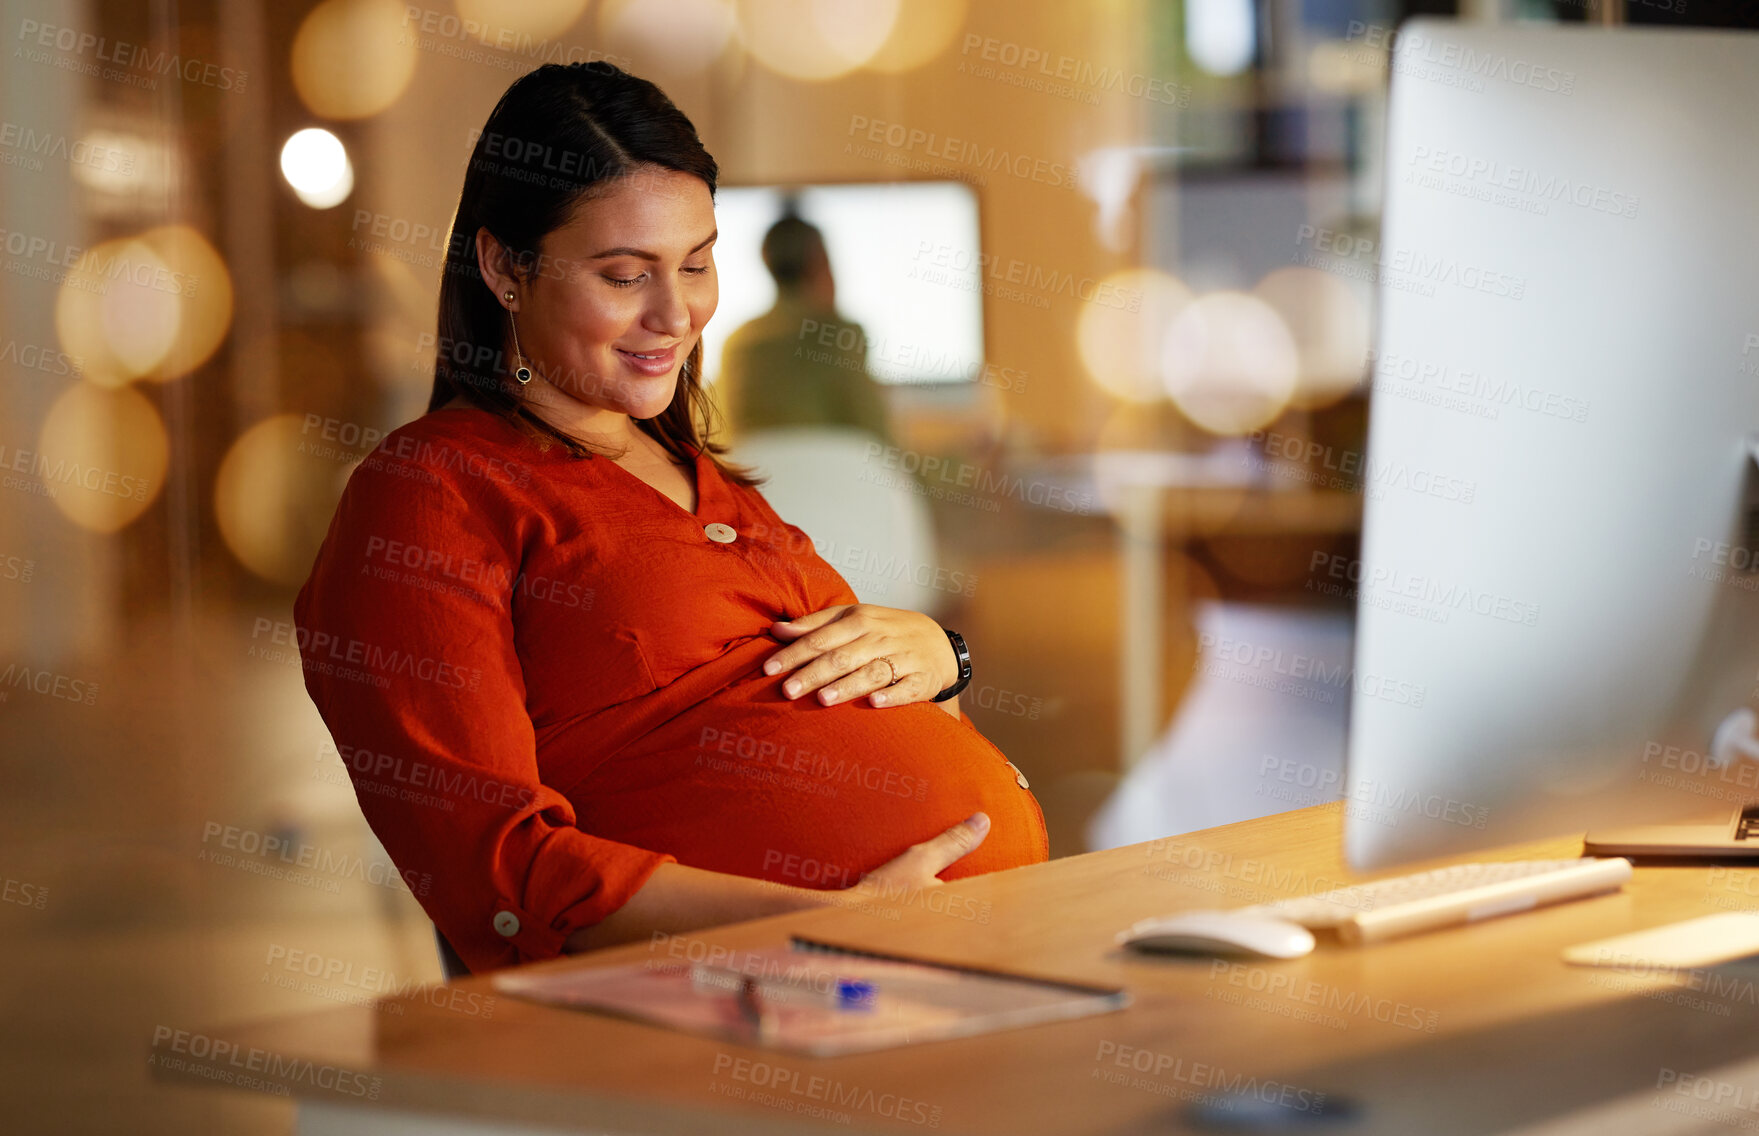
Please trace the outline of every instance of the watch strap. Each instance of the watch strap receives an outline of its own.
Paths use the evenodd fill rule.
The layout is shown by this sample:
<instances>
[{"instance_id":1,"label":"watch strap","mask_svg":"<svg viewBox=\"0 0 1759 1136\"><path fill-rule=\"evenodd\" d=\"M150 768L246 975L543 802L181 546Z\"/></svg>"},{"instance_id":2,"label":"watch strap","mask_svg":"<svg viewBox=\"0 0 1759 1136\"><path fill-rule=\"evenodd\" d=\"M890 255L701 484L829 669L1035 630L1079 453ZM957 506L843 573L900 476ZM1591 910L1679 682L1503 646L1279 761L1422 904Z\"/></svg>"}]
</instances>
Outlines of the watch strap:
<instances>
[{"instance_id":1,"label":"watch strap","mask_svg":"<svg viewBox=\"0 0 1759 1136\"><path fill-rule=\"evenodd\" d=\"M957 631L945 630L959 664L959 675L956 682L933 697L932 702L943 702L957 695L964 690L969 683L972 675L972 669L969 651L963 638Z\"/></svg>"}]
</instances>

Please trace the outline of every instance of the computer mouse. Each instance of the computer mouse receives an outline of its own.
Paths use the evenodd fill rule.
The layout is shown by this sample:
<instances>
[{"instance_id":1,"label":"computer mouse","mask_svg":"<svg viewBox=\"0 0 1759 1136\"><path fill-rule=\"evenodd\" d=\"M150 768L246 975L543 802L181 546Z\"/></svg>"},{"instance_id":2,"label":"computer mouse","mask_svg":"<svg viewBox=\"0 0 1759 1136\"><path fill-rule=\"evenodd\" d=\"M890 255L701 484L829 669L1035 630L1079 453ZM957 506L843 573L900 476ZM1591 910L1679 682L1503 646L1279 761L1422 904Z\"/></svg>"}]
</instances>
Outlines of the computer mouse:
<instances>
[{"instance_id":1,"label":"computer mouse","mask_svg":"<svg viewBox=\"0 0 1759 1136\"><path fill-rule=\"evenodd\" d=\"M1116 936L1118 944L1145 951L1248 956L1286 959L1304 956L1316 947L1313 933L1299 924L1260 914L1241 911L1198 909L1140 921Z\"/></svg>"}]
</instances>

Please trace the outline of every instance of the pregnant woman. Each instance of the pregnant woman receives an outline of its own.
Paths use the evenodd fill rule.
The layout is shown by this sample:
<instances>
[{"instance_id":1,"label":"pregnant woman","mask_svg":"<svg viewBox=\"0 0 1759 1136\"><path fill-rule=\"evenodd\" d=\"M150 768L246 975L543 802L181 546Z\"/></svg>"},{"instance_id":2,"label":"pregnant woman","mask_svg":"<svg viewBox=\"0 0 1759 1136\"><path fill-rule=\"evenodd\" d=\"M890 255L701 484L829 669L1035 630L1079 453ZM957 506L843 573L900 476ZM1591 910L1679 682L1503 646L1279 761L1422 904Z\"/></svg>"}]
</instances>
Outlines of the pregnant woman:
<instances>
[{"instance_id":1,"label":"pregnant woman","mask_svg":"<svg viewBox=\"0 0 1759 1136\"><path fill-rule=\"evenodd\" d=\"M538 68L509 87L477 140L456 213L440 296L436 378L428 413L391 434L354 470L295 610L307 687L349 768L366 819L443 934L473 971L832 902L838 890L859 886L918 896L950 879L1043 861L1049 853L1043 817L1022 776L957 707L971 668L962 640L920 613L862 604L802 531L777 517L746 472L722 462L706 434L700 336L719 299L714 265L716 164L685 117L655 85L600 62Z\"/></svg>"}]
</instances>

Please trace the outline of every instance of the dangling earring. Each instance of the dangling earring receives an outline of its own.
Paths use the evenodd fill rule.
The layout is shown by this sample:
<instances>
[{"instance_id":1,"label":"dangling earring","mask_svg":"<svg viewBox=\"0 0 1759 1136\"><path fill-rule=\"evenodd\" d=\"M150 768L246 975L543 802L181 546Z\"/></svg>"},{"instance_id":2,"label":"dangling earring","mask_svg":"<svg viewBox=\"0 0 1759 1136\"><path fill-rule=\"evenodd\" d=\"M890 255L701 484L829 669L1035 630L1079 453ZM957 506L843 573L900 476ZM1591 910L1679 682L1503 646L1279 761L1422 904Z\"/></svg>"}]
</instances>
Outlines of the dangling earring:
<instances>
[{"instance_id":1,"label":"dangling earring","mask_svg":"<svg viewBox=\"0 0 1759 1136\"><path fill-rule=\"evenodd\" d=\"M514 376L521 385L528 384L532 377L532 372L529 367L525 366L523 356L519 346L516 323L511 306L515 299L515 292L508 291L503 295L508 305L509 319L515 341L516 361L520 364L514 372Z\"/></svg>"}]
</instances>

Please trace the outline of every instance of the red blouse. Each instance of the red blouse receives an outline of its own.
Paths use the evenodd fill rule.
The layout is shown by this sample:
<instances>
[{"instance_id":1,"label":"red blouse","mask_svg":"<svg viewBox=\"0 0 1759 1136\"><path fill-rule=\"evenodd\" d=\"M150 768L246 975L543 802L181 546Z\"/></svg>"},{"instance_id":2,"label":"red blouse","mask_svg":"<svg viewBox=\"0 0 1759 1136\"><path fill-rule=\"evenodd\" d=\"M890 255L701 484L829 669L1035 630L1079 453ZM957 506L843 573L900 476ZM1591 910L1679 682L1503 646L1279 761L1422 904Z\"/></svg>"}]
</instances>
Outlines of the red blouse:
<instances>
[{"instance_id":1,"label":"red blouse","mask_svg":"<svg viewBox=\"0 0 1759 1136\"><path fill-rule=\"evenodd\" d=\"M768 624L857 599L800 528L783 523L757 491L728 482L705 453L696 456L697 508L694 515L611 460L576 458L484 410L463 408L432 412L390 434L353 472L294 611L307 688L345 760L367 820L400 870L432 877L422 906L474 971L556 956L569 934L619 909L664 861L806 887L839 888L981 808L993 821L985 843L941 874L947 880L1045 860L1049 846L1041 810L1014 767L969 721L929 702L874 708L863 699L825 707L811 694L790 702L761 665L780 645Z\"/></svg>"}]
</instances>

